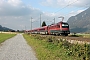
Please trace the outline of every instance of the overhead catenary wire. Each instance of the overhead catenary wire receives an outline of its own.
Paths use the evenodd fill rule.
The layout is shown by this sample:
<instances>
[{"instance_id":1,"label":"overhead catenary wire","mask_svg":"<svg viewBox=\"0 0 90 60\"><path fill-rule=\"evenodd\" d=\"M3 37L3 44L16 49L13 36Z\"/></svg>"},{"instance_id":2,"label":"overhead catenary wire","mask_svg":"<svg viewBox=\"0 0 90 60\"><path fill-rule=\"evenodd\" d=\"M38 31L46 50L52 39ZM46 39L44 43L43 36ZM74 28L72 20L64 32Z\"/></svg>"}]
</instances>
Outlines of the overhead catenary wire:
<instances>
[{"instance_id":1,"label":"overhead catenary wire","mask_svg":"<svg viewBox=\"0 0 90 60\"><path fill-rule=\"evenodd\" d=\"M78 0L75 1L69 4L62 8L55 12L56 13L64 9L73 4L77 2Z\"/></svg>"},{"instance_id":2,"label":"overhead catenary wire","mask_svg":"<svg viewBox=\"0 0 90 60\"><path fill-rule=\"evenodd\" d=\"M77 2L78 0L75 1L67 5L59 10L53 13L56 13L64 9L73 4ZM41 18L42 17L39 18L35 20L37 20L40 19L40 20L41 21ZM37 22L37 21L33 21L36 22ZM40 24L42 23L40 22ZM40 15L41 16L41 13ZM54 19L55 19L55 18L54 17Z\"/></svg>"},{"instance_id":3,"label":"overhead catenary wire","mask_svg":"<svg viewBox=\"0 0 90 60\"><path fill-rule=\"evenodd\" d=\"M71 6L79 1L80 0L76 0L76 1L70 3L58 10L53 13L57 13L61 11L62 10L63 10L68 7ZM36 20L32 22L39 22L40 18L40 17L36 19L34 19ZM65 16L69 14L71 13L67 13ZM85 6L87 5L89 4L85 4ZM83 7L82 5L81 9ZM69 0L69 2L70 2L70 1ZM77 10L77 9L76 8L76 10ZM55 20L55 17L54 18ZM44 18L44 20L45 20L45 19ZM52 18L52 20L53 20L53 19ZM41 24L41 23L40 22L40 24Z\"/></svg>"},{"instance_id":4,"label":"overhead catenary wire","mask_svg":"<svg viewBox=\"0 0 90 60\"><path fill-rule=\"evenodd\" d=\"M76 11L81 8L85 9L89 8L90 6L89 6L88 5L90 4L85 4L85 5L80 7L80 8L74 9L74 12L76 9ZM64 16L68 16L66 15L70 14L72 13L68 13ZM83 7L86 6L88 6L88 7Z\"/></svg>"},{"instance_id":5,"label":"overhead catenary wire","mask_svg":"<svg viewBox=\"0 0 90 60\"><path fill-rule=\"evenodd\" d=\"M75 1L67 5L59 10L53 13L56 13L64 9L73 4L77 2L78 0ZM39 17L37 20L40 19ZM41 14L40 13L40 15L41 15Z\"/></svg>"},{"instance_id":6,"label":"overhead catenary wire","mask_svg":"<svg viewBox=\"0 0 90 60\"><path fill-rule=\"evenodd\" d=\"M72 5L73 4L79 1L79 0L77 0L56 11L55 13L60 12L62 10ZM88 6L89 4L86 4L83 6L82 7L78 8L79 9L81 8L84 7L85 10L87 8L90 7L90 6ZM63 16L66 16L72 13L68 13ZM77 9L75 9L76 11ZM84 6L85 6L85 7ZM86 6L87 6L87 7Z\"/></svg>"},{"instance_id":7,"label":"overhead catenary wire","mask_svg":"<svg viewBox=\"0 0 90 60\"><path fill-rule=\"evenodd\" d=\"M79 1L77 0L73 2L72 2L60 9L53 13L57 13L62 10L68 7L69 6L70 6L75 3ZM55 21L55 16L54 19ZM70 1L69 0L69 2L70 2ZM52 15L52 14L51 13L51 15Z\"/></svg>"}]
</instances>

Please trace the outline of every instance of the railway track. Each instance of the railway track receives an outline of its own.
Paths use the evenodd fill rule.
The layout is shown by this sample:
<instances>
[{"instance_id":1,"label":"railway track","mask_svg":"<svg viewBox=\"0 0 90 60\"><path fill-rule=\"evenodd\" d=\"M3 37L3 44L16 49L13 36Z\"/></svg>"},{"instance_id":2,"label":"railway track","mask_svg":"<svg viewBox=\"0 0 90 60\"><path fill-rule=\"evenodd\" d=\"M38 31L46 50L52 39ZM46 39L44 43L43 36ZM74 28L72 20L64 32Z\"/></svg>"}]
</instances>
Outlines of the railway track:
<instances>
[{"instance_id":1,"label":"railway track","mask_svg":"<svg viewBox=\"0 0 90 60\"><path fill-rule=\"evenodd\" d=\"M48 35L41 35L39 36L46 37L52 37L65 40L69 41L71 43L81 43L86 44L84 43L90 44L90 38L85 38L81 36L70 36L72 35L66 36L60 36Z\"/></svg>"}]
</instances>

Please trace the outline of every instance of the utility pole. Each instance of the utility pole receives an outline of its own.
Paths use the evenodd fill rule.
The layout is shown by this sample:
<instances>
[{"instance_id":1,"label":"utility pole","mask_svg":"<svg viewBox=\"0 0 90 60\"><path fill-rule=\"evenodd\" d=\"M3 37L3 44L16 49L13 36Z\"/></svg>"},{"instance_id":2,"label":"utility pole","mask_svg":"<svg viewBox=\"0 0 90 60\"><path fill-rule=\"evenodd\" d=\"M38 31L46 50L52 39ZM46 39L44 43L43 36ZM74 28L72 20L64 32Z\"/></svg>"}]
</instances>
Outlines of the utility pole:
<instances>
[{"instance_id":1,"label":"utility pole","mask_svg":"<svg viewBox=\"0 0 90 60\"><path fill-rule=\"evenodd\" d=\"M31 31L32 29L32 20L33 18L31 16Z\"/></svg>"},{"instance_id":2,"label":"utility pole","mask_svg":"<svg viewBox=\"0 0 90 60\"><path fill-rule=\"evenodd\" d=\"M55 18L53 19L54 21L54 25L55 23Z\"/></svg>"},{"instance_id":3,"label":"utility pole","mask_svg":"<svg viewBox=\"0 0 90 60\"><path fill-rule=\"evenodd\" d=\"M26 31L26 27L25 25L25 29Z\"/></svg>"},{"instance_id":4,"label":"utility pole","mask_svg":"<svg viewBox=\"0 0 90 60\"><path fill-rule=\"evenodd\" d=\"M40 28L41 26L41 13L40 15Z\"/></svg>"}]
</instances>

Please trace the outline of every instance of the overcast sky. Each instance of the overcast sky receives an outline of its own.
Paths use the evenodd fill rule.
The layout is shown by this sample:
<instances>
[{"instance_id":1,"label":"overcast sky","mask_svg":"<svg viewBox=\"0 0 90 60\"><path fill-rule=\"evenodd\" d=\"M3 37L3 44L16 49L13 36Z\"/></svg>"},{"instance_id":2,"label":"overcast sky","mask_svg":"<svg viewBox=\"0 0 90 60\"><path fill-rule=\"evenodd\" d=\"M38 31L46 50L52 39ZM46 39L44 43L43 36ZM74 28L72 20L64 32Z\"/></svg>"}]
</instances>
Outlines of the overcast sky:
<instances>
[{"instance_id":1,"label":"overcast sky","mask_svg":"<svg viewBox=\"0 0 90 60\"><path fill-rule=\"evenodd\" d=\"M27 30L31 29L31 28L30 24L31 25L30 21L32 16L32 28L40 27L40 13L41 15L41 21L45 21L47 25L51 24L55 21L53 19L55 18L55 20L56 23L62 21L60 20L62 19L57 17L63 16L65 18L64 21L67 21L70 16L74 16L79 13L87 9L88 7L89 9L90 4L90 0L0 0L0 25L13 29L18 30L28 29Z\"/></svg>"}]
</instances>

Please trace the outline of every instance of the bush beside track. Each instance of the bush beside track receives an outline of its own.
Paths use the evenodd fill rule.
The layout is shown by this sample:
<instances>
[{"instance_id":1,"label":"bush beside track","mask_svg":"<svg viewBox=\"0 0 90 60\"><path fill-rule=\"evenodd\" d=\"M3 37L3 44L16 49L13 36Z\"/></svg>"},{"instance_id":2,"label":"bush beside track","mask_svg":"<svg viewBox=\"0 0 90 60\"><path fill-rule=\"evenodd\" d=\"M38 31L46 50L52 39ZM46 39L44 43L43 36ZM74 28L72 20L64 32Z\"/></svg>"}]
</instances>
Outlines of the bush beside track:
<instances>
[{"instance_id":1,"label":"bush beside track","mask_svg":"<svg viewBox=\"0 0 90 60\"><path fill-rule=\"evenodd\" d=\"M10 38L15 36L17 34L12 34L6 33L8 34L4 33L0 33L0 43L1 43Z\"/></svg>"},{"instance_id":2,"label":"bush beside track","mask_svg":"<svg viewBox=\"0 0 90 60\"><path fill-rule=\"evenodd\" d=\"M46 37L48 36L45 37L37 35L28 35L24 34L24 36L29 45L33 46L32 47L35 51L38 58L38 60L90 60L90 44L77 44L79 43L75 44L72 44L65 40L59 39L58 41L56 38L52 37Z\"/></svg>"}]
</instances>

